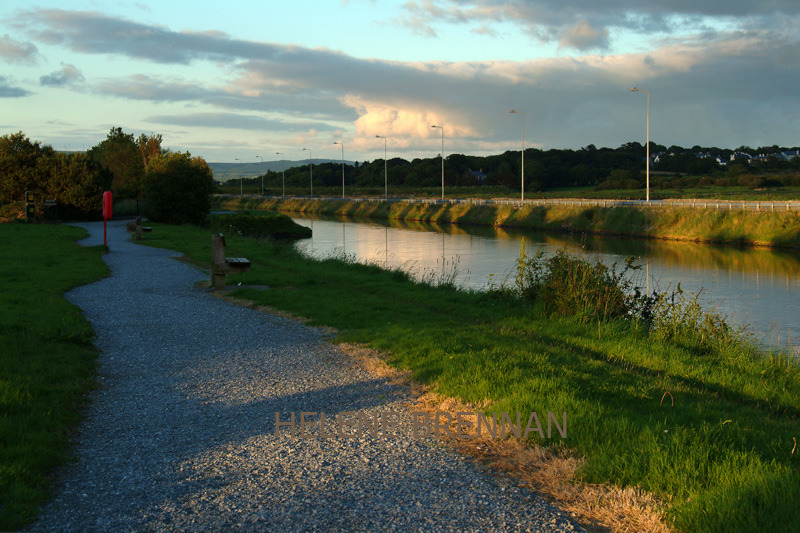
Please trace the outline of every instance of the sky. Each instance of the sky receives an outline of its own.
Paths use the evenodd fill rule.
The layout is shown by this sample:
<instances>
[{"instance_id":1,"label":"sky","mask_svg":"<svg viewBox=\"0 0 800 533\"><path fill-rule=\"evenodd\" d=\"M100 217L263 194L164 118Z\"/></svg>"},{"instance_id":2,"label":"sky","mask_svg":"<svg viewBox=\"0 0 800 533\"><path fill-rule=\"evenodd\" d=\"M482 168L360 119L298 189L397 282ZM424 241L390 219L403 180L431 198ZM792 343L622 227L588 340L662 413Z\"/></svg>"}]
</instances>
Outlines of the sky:
<instances>
[{"instance_id":1,"label":"sky","mask_svg":"<svg viewBox=\"0 0 800 533\"><path fill-rule=\"evenodd\" d=\"M86 150L103 140L113 126L134 134L161 134L167 147L218 162L322 159L371 160L384 157L433 157L450 153L485 155L526 148L617 147L630 141L646 142L649 98L650 140L666 146L800 146L800 0L465 0L229 1L209 7L198 1L4 0L0 6L0 135L19 131L58 150Z\"/></svg>"}]
</instances>

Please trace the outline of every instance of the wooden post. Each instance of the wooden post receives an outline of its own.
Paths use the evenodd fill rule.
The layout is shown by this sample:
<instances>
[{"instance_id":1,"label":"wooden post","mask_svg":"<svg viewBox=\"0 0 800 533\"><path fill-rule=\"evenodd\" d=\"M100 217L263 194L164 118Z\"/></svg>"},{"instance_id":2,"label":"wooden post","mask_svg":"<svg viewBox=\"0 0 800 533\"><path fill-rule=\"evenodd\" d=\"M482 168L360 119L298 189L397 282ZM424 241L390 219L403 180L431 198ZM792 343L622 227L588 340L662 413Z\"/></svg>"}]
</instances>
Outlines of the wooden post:
<instances>
[{"instance_id":1,"label":"wooden post","mask_svg":"<svg viewBox=\"0 0 800 533\"><path fill-rule=\"evenodd\" d=\"M214 234L212 237L212 288L216 290L223 290L226 285L226 280L227 268L225 254L225 237L221 234Z\"/></svg>"}]
</instances>

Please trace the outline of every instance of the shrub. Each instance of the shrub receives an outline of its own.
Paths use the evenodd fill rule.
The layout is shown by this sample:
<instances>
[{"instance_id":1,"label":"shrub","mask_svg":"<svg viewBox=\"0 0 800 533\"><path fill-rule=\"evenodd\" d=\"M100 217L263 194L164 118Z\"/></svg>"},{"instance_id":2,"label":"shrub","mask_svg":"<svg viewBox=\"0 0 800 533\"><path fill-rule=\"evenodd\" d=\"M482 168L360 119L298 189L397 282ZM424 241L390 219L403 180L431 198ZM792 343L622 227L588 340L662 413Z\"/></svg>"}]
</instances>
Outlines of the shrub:
<instances>
[{"instance_id":1,"label":"shrub","mask_svg":"<svg viewBox=\"0 0 800 533\"><path fill-rule=\"evenodd\" d=\"M643 294L626 276L628 272L640 268L633 264L633 257L626 259L624 268L618 272L615 263L611 268L599 261L592 262L560 251L547 259L541 250L530 259L526 254L523 241L517 267L514 292L523 298L541 301L549 314L576 315L583 320L595 319L606 320L617 318L635 318L650 319L654 299Z\"/></svg>"},{"instance_id":2,"label":"shrub","mask_svg":"<svg viewBox=\"0 0 800 533\"><path fill-rule=\"evenodd\" d=\"M218 215L211 218L210 227L213 231L225 234L232 234L243 236L265 238L306 238L311 236L311 229L297 224L288 215L275 213L267 213L262 215Z\"/></svg>"}]
</instances>

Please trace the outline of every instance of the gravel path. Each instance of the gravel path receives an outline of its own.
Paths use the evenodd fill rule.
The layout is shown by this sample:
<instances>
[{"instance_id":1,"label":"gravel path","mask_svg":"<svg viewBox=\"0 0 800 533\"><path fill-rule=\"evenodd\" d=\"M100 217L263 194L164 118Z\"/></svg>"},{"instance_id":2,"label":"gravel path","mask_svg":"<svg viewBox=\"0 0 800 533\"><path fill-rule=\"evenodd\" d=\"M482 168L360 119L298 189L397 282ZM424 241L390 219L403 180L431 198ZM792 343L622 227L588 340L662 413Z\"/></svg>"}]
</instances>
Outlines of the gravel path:
<instances>
[{"instance_id":1,"label":"gravel path","mask_svg":"<svg viewBox=\"0 0 800 533\"><path fill-rule=\"evenodd\" d=\"M406 430L397 438L302 438L285 433L275 436L275 412L288 422L292 413L357 411L367 416L386 411L402 412L407 393L356 367L319 332L289 320L232 305L193 285L208 276L195 268L171 259L178 253L129 243L123 222L112 222L108 227L110 278L70 291L66 297L82 309L98 335L100 384L76 439L77 462L65 469L56 495L30 529L37 531L118 531L145 530L216 531L574 531L579 529L562 513L532 493L494 476L431 439L414 439ZM102 223L82 224L92 235L81 244L102 244Z\"/></svg>"}]
</instances>

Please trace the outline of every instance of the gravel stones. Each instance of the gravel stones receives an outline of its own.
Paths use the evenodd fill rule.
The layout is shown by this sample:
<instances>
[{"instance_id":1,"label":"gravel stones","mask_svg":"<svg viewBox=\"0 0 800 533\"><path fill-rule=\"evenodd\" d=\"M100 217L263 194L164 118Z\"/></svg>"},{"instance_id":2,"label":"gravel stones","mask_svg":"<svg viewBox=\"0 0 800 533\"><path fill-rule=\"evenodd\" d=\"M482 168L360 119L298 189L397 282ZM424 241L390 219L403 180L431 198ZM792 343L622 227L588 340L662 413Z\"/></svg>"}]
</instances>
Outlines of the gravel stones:
<instances>
[{"instance_id":1,"label":"gravel stones","mask_svg":"<svg viewBox=\"0 0 800 533\"><path fill-rule=\"evenodd\" d=\"M129 243L123 222L113 222L108 226L109 253L104 257L113 272L109 278L70 291L65 297L82 309L98 336L100 388L92 393L92 402L75 439L77 461L62 470L56 494L30 529L53 531L225 530L276 531L574 531L578 529L566 516L534 494L488 472L431 439L417 439L402 428L397 438L377 438L367 433L357 438L300 438L285 430L275 436L275 412L285 423L293 413L324 411L331 421L337 412L354 411L369 417L388 411L406 414L407 392L356 367L337 347L327 343L320 332L290 320L233 305L193 286L209 275L173 259L178 253ZM92 234L81 245L102 244L102 223L80 224Z\"/></svg>"}]
</instances>

